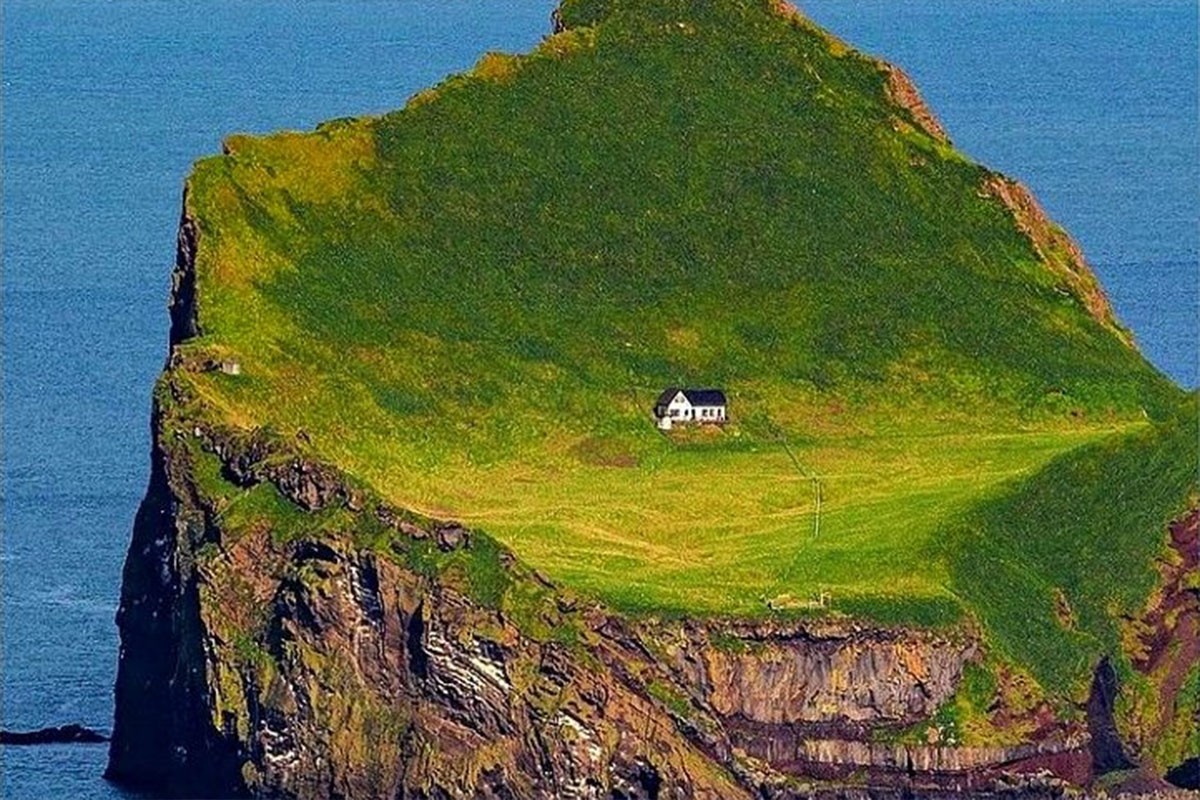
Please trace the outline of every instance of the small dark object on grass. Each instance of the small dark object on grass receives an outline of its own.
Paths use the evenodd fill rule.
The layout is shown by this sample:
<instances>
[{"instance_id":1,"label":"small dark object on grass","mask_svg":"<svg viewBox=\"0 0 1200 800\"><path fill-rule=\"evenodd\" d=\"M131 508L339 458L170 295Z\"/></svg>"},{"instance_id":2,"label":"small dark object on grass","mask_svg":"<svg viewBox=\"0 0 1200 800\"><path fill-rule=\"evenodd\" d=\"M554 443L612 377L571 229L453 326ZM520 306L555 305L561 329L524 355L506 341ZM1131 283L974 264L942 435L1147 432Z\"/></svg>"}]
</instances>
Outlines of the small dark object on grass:
<instances>
[{"instance_id":1,"label":"small dark object on grass","mask_svg":"<svg viewBox=\"0 0 1200 800\"><path fill-rule=\"evenodd\" d=\"M1191 790L1200 790L1200 757L1191 757L1179 765L1167 771L1166 780L1172 784L1181 788Z\"/></svg>"}]
</instances>

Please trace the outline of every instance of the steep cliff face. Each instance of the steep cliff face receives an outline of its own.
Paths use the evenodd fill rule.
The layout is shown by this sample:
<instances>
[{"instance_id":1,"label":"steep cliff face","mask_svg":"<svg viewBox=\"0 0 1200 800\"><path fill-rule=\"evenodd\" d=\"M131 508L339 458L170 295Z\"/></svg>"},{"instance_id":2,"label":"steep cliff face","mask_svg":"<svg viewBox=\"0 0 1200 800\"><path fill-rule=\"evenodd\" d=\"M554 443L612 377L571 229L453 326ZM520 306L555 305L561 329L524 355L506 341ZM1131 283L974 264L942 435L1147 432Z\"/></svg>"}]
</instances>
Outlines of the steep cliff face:
<instances>
[{"instance_id":1,"label":"steep cliff face","mask_svg":"<svg viewBox=\"0 0 1200 800\"><path fill-rule=\"evenodd\" d=\"M217 729L198 723L212 714L207 671L215 655L203 623L195 560L196 550L221 536L199 509L199 501L187 479L187 467L178 462L160 440L162 425L156 404L151 475L147 493L139 509L123 575L122 599L117 618L121 636L120 660L115 691L116 711L107 778L134 786L214 796L242 795L238 773L241 763L233 746Z\"/></svg>"},{"instance_id":2,"label":"steep cliff face","mask_svg":"<svg viewBox=\"0 0 1200 800\"><path fill-rule=\"evenodd\" d=\"M1127 677L1128 688L1116 701L1115 727L1131 758L1159 773L1174 774L1181 786L1200 789L1200 776L1195 769L1195 760L1200 751L1200 508L1193 508L1169 525L1169 547L1158 562L1159 584L1140 614L1127 620L1124 631L1125 650L1133 669ZM1191 758L1191 772L1184 767Z\"/></svg>"}]
</instances>

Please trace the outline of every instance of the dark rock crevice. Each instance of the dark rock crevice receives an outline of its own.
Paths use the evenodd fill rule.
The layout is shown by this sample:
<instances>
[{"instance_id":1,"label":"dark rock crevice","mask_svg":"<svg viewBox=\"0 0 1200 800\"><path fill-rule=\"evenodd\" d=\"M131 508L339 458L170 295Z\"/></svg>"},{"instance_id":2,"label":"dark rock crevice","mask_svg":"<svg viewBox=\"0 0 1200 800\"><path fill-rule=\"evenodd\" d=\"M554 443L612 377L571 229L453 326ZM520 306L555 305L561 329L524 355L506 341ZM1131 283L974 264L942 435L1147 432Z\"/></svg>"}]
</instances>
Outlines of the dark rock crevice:
<instances>
[{"instance_id":1,"label":"dark rock crevice","mask_svg":"<svg viewBox=\"0 0 1200 800\"><path fill-rule=\"evenodd\" d=\"M198 226L188 211L188 190L184 188L183 209L178 231L175 263L171 278L172 285L169 306L169 342L172 347L200 335L200 330L197 311L197 278L195 270L195 258L198 242Z\"/></svg>"},{"instance_id":2,"label":"dark rock crevice","mask_svg":"<svg viewBox=\"0 0 1200 800\"><path fill-rule=\"evenodd\" d=\"M1173 785L1186 790L1200 791L1200 757L1191 757L1180 764L1168 770L1165 777L1167 781Z\"/></svg>"},{"instance_id":3,"label":"dark rock crevice","mask_svg":"<svg viewBox=\"0 0 1200 800\"><path fill-rule=\"evenodd\" d=\"M421 680L428 678L429 670L428 655L425 649L424 639L425 633L424 608L423 603L410 615L406 625L406 652L410 671L417 678Z\"/></svg>"},{"instance_id":4,"label":"dark rock crevice","mask_svg":"<svg viewBox=\"0 0 1200 800\"><path fill-rule=\"evenodd\" d=\"M1089 697L1086 704L1087 725L1091 740L1090 747L1094 772L1098 775L1131 768L1135 765L1128 755L1118 732L1114 716L1114 704L1119 691L1119 684L1116 672L1108 658L1103 657L1094 671Z\"/></svg>"}]
</instances>

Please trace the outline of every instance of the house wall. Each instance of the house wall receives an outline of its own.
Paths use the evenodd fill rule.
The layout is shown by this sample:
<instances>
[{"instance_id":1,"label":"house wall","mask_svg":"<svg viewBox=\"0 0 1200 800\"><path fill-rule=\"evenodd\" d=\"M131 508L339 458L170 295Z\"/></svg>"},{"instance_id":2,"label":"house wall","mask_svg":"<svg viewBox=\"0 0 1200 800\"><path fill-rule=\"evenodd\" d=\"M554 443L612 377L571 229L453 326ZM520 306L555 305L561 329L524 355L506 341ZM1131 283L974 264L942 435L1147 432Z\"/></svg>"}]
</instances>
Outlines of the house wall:
<instances>
[{"instance_id":1,"label":"house wall","mask_svg":"<svg viewBox=\"0 0 1200 800\"><path fill-rule=\"evenodd\" d=\"M721 406L698 406L694 408L694 419L701 422L719 422L725 420L725 408ZM704 415L707 411L708 416Z\"/></svg>"},{"instance_id":2,"label":"house wall","mask_svg":"<svg viewBox=\"0 0 1200 800\"><path fill-rule=\"evenodd\" d=\"M668 416L673 416L677 421L682 420L686 421L693 419L693 408L691 404L682 393L679 393L671 402L668 406Z\"/></svg>"},{"instance_id":3,"label":"house wall","mask_svg":"<svg viewBox=\"0 0 1200 800\"><path fill-rule=\"evenodd\" d=\"M666 407L666 416L676 422L707 422L712 423L724 421L726 417L726 410L724 406L693 406L681 391ZM705 416L705 411L709 412L710 416Z\"/></svg>"}]
</instances>

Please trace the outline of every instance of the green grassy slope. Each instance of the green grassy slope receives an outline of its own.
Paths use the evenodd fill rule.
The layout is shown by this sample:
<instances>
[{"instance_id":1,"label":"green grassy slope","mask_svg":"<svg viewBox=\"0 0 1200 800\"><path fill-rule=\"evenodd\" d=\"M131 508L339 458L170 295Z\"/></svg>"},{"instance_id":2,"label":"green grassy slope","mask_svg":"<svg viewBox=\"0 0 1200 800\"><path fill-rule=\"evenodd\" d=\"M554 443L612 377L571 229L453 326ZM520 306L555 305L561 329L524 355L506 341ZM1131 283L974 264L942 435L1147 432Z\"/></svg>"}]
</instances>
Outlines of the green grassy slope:
<instances>
[{"instance_id":1,"label":"green grassy slope","mask_svg":"<svg viewBox=\"0 0 1200 800\"><path fill-rule=\"evenodd\" d=\"M1125 436L1114 437L1060 456L1040 471L1013 484L1002 496L977 506L951 534L946 548L952 587L978 615L1002 653L1014 662L1028 665L1039 683L1049 690L1065 693L1086 676L1100 655L1122 653L1120 619L1137 617L1157 578L1152 563L1165 549L1167 523L1198 501L1198 418L1194 401L1168 422Z\"/></svg>"},{"instance_id":2,"label":"green grassy slope","mask_svg":"<svg viewBox=\"0 0 1200 800\"><path fill-rule=\"evenodd\" d=\"M1062 456L1169 417L1182 394L1088 310L1060 272L1041 259L1006 207L982 191L990 173L919 129L909 111L888 101L882 67L766 2L568 2L567 29L524 57L493 55L384 118L333 122L313 133L230 139L225 155L200 162L189 184L188 212L197 222L199 337L184 349L239 362L241 373L188 376L209 406L231 423L294 435L395 502L433 515L456 517L497 535L533 566L626 609L752 614L832 608L890 620L945 622L976 606L1002 630L1004 615L960 585L977 568L952 535L969 512ZM664 437L654 430L649 407L663 386L720 385L731 395L734 423L720 432Z\"/></svg>"}]
</instances>

